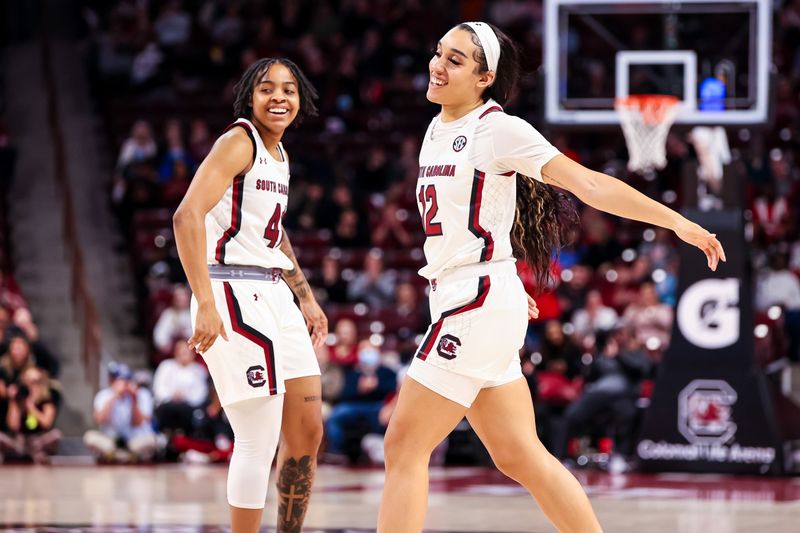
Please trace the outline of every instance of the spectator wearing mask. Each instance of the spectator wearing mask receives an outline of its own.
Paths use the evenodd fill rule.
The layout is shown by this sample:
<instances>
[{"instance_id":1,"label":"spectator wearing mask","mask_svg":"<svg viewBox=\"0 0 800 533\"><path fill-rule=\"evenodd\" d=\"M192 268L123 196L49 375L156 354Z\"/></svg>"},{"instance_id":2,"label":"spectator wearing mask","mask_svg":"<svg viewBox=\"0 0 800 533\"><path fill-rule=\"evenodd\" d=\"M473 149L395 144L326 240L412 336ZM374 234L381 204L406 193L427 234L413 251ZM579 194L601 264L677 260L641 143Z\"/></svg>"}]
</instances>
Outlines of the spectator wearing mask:
<instances>
[{"instance_id":1,"label":"spectator wearing mask","mask_svg":"<svg viewBox=\"0 0 800 533\"><path fill-rule=\"evenodd\" d=\"M156 437L151 424L153 409L153 399L151 393L146 388L140 387L133 381L131 370L124 364L112 363L109 367L109 378L111 382L108 387L99 391L94 400L94 417L99 429L88 431L84 437L85 444L103 461L112 461L127 462L131 460L150 460L156 449Z\"/></svg>"},{"instance_id":2,"label":"spectator wearing mask","mask_svg":"<svg viewBox=\"0 0 800 533\"><path fill-rule=\"evenodd\" d=\"M49 464L49 456L56 451L62 433L54 427L57 411L56 403L50 393L46 372L30 365L22 372L19 384L11 384L6 387L8 401L5 426L8 433L0 433L0 452L21 458L30 459L37 464Z\"/></svg>"},{"instance_id":3,"label":"spectator wearing mask","mask_svg":"<svg viewBox=\"0 0 800 533\"><path fill-rule=\"evenodd\" d=\"M155 372L153 383L153 393L156 405L155 416L161 430L171 433L177 431L187 435L193 433L195 410L201 410L198 420L203 420L202 407L208 398L208 375L205 367L196 361L196 352L188 346L186 339L179 339L173 345L173 357L161 362Z\"/></svg>"},{"instance_id":4,"label":"spectator wearing mask","mask_svg":"<svg viewBox=\"0 0 800 533\"><path fill-rule=\"evenodd\" d=\"M326 431L328 442L328 453L339 456L345 452L345 441L349 432L360 428L365 430L364 433L382 433L384 429L380 422L379 415L386 399L396 388L396 372L382 364L380 350L369 341L363 341L359 346L358 363L346 372L344 386L338 403L334 407L326 423Z\"/></svg>"}]
</instances>

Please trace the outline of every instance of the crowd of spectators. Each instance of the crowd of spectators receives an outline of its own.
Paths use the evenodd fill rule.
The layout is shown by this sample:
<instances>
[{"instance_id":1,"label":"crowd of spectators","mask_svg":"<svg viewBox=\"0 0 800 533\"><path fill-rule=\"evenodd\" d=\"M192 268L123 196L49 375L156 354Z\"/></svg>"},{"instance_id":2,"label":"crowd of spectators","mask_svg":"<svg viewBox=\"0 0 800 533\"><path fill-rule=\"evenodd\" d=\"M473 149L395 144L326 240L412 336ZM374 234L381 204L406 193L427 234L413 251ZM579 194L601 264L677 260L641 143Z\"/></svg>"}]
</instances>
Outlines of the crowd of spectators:
<instances>
[{"instance_id":1,"label":"crowd of spectators","mask_svg":"<svg viewBox=\"0 0 800 533\"><path fill-rule=\"evenodd\" d=\"M232 86L247 65L260 56L287 56L297 61L320 91L320 116L288 131L284 141L292 156L292 189L285 223L300 261L330 318L329 344L317 354L322 367L328 447L332 455L349 454L361 435L382 432L397 383L430 319L426 303L426 284L414 273L423 263L415 189L420 136L435 109L423 99L430 45L456 20L487 18L508 31L526 50L526 69L535 71L541 58L542 2L471 2L453 10L451 2L341 0L284 2L264 0L128 1L107 2L84 0L90 72L118 152L109 195L129 243L140 289L142 330L153 335L152 365L171 355L174 341L187 336L186 288L170 229L170 215L218 132L230 121ZM518 270L529 292L539 294L540 319L531 322L521 360L537 406L537 422L544 442L561 458L570 454L577 429L589 425L610 427L616 450L629 451L640 403L670 342L678 275L677 240L667 231L617 219L583 206L575 244L562 251L549 287L536 287L524 264ZM787 357L800 362L800 179L797 162L800 151L800 2L775 2L774 61L777 66L775 119L764 131L731 131L735 177L744 187L746 218L752 223L751 258L755 273L757 321L768 326L770 341L766 361ZM675 208L683 208L682 165L694 158L691 146L676 132L668 137L668 166L655 181L625 171L623 137L594 132L550 132L542 120L540 77L526 76L519 97L506 108L532 122L566 154L592 168L609 172ZM220 414L209 400L194 405L183 395L173 415L186 432L189 411ZM159 412L152 399L145 402L148 417ZM212 450L224 458L224 446Z\"/></svg>"},{"instance_id":2,"label":"crowd of spectators","mask_svg":"<svg viewBox=\"0 0 800 533\"><path fill-rule=\"evenodd\" d=\"M0 461L31 461L40 464L48 463L50 456L57 448L62 434L54 427L63 394L58 379L61 361L40 338L38 329L24 296L13 275L13 250L9 239L12 220L8 220L9 206L8 192L14 176L16 151L10 135L2 121L0 112Z\"/></svg>"}]
</instances>

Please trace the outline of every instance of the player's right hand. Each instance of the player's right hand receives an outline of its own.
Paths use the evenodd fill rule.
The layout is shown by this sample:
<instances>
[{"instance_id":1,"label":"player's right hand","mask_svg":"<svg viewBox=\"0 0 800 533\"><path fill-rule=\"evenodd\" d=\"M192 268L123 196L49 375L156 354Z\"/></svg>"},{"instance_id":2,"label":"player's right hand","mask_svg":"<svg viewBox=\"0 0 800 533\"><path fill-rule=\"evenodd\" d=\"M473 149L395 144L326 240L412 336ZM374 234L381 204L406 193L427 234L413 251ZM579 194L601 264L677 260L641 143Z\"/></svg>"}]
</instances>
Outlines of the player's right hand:
<instances>
[{"instance_id":1,"label":"player's right hand","mask_svg":"<svg viewBox=\"0 0 800 533\"><path fill-rule=\"evenodd\" d=\"M198 353L203 354L213 345L219 335L227 341L228 339L222 320L213 302L200 305L196 316L193 335L188 341L189 346L195 349Z\"/></svg>"}]
</instances>

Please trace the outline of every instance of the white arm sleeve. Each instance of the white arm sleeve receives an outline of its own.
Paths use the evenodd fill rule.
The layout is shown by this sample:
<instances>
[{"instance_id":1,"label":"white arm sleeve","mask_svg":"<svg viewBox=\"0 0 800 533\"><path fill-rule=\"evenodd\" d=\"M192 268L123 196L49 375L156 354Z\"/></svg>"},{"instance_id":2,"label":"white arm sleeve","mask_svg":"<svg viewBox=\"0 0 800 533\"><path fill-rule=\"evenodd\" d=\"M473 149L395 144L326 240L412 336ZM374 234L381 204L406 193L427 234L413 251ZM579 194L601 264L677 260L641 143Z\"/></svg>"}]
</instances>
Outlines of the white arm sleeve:
<instances>
[{"instance_id":1,"label":"white arm sleeve","mask_svg":"<svg viewBox=\"0 0 800 533\"><path fill-rule=\"evenodd\" d=\"M560 152L529 123L518 117L497 112L486 115L475 134L479 144L474 154L479 160L475 162L477 168L493 174L501 174L511 171L518 172L542 182L541 168Z\"/></svg>"}]
</instances>

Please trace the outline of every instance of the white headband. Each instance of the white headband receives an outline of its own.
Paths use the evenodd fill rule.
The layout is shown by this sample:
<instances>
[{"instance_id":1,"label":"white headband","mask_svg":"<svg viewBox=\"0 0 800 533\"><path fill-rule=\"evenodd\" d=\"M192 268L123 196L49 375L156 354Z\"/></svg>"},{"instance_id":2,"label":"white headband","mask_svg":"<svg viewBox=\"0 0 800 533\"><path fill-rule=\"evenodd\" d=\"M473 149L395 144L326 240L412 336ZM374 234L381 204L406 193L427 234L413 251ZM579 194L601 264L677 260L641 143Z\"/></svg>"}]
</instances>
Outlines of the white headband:
<instances>
[{"instance_id":1,"label":"white headband","mask_svg":"<svg viewBox=\"0 0 800 533\"><path fill-rule=\"evenodd\" d=\"M481 22L467 22L466 24L471 27L478 37L484 52L487 61L488 69L496 72L497 70L500 54L500 43L495 33L488 24Z\"/></svg>"}]
</instances>

